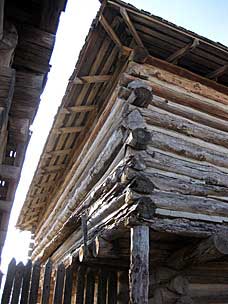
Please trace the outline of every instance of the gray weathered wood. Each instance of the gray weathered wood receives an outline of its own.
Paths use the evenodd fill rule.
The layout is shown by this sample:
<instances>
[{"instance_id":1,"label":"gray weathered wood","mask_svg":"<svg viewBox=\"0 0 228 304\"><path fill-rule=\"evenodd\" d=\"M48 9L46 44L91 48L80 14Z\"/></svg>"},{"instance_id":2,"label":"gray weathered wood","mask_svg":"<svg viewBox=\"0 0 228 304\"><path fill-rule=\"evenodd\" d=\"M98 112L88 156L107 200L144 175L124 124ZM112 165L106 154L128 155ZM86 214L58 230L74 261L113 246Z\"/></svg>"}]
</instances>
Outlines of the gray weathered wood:
<instances>
[{"instance_id":1,"label":"gray weathered wood","mask_svg":"<svg viewBox=\"0 0 228 304\"><path fill-rule=\"evenodd\" d=\"M33 266L31 282L30 292L29 297L29 304L35 304L37 303L38 295L39 284L40 276L40 262L38 259Z\"/></svg>"},{"instance_id":2,"label":"gray weathered wood","mask_svg":"<svg viewBox=\"0 0 228 304\"><path fill-rule=\"evenodd\" d=\"M14 280L16 269L16 260L13 258L9 264L8 268L7 273L6 279L3 291L1 303L4 304L9 304L12 288Z\"/></svg>"},{"instance_id":3,"label":"gray weathered wood","mask_svg":"<svg viewBox=\"0 0 228 304\"><path fill-rule=\"evenodd\" d=\"M129 277L130 283L130 303L135 304L148 304L149 286L149 227L145 226L136 226L131 229L131 256Z\"/></svg>"},{"instance_id":4,"label":"gray weathered wood","mask_svg":"<svg viewBox=\"0 0 228 304\"><path fill-rule=\"evenodd\" d=\"M87 271L86 289L85 304L92 304L94 303L94 299L95 283L95 275L93 270L89 269Z\"/></svg>"},{"instance_id":5,"label":"gray weathered wood","mask_svg":"<svg viewBox=\"0 0 228 304\"><path fill-rule=\"evenodd\" d=\"M30 259L25 266L25 267L23 275L23 279L21 295L20 304L27 304L28 302L29 291L30 287L30 283L32 267L32 262Z\"/></svg>"},{"instance_id":6,"label":"gray weathered wood","mask_svg":"<svg viewBox=\"0 0 228 304\"><path fill-rule=\"evenodd\" d=\"M54 297L54 303L57 304L62 304L63 293L64 283L65 271L65 267L63 263L62 263L58 266L57 273L55 286Z\"/></svg>"},{"instance_id":7,"label":"gray weathered wood","mask_svg":"<svg viewBox=\"0 0 228 304\"><path fill-rule=\"evenodd\" d=\"M21 287L23 278L24 266L22 262L20 262L16 267L15 277L14 282L13 289L12 293L11 304L18 304L21 291Z\"/></svg>"},{"instance_id":8,"label":"gray weathered wood","mask_svg":"<svg viewBox=\"0 0 228 304\"><path fill-rule=\"evenodd\" d=\"M73 267L71 266L69 266L66 270L65 286L64 291L64 302L62 303L66 304L70 303L73 295L72 296L73 280Z\"/></svg>"},{"instance_id":9,"label":"gray weathered wood","mask_svg":"<svg viewBox=\"0 0 228 304\"><path fill-rule=\"evenodd\" d=\"M82 266L81 265L78 269L77 274L77 284L76 299L76 303L79 304L83 304L84 302L84 296L85 280L85 268Z\"/></svg>"},{"instance_id":10,"label":"gray weathered wood","mask_svg":"<svg viewBox=\"0 0 228 304\"><path fill-rule=\"evenodd\" d=\"M49 302L50 292L51 282L52 264L51 260L48 260L48 261L45 266L44 278L43 282L42 295L42 304L48 304Z\"/></svg>"}]
</instances>

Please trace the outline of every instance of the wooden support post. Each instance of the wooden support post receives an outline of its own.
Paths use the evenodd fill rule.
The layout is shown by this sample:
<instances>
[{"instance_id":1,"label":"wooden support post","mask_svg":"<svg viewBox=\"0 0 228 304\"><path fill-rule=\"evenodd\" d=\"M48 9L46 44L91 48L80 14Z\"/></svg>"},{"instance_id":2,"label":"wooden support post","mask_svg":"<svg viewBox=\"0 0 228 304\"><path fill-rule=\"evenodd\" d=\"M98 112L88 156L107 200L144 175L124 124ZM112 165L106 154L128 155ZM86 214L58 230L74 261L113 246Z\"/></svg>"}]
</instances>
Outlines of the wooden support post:
<instances>
[{"instance_id":1,"label":"wooden support post","mask_svg":"<svg viewBox=\"0 0 228 304\"><path fill-rule=\"evenodd\" d=\"M86 297L85 304L93 304L94 302L94 298L95 284L95 280L94 271L92 269L88 269L87 272L86 289Z\"/></svg>"},{"instance_id":2,"label":"wooden support post","mask_svg":"<svg viewBox=\"0 0 228 304\"><path fill-rule=\"evenodd\" d=\"M11 304L18 304L19 299L20 295L21 288L23 276L24 266L22 262L20 262L17 266L15 276L13 289L12 294Z\"/></svg>"},{"instance_id":3,"label":"wooden support post","mask_svg":"<svg viewBox=\"0 0 228 304\"><path fill-rule=\"evenodd\" d=\"M130 304L148 304L149 282L149 227L145 226L136 226L131 228L131 246L130 269L129 273L130 291Z\"/></svg>"},{"instance_id":4,"label":"wooden support post","mask_svg":"<svg viewBox=\"0 0 228 304\"><path fill-rule=\"evenodd\" d=\"M76 299L76 303L79 304L83 304L84 302L84 296L85 280L85 270L84 266L80 266L78 270L77 277L77 286Z\"/></svg>"},{"instance_id":5,"label":"wooden support post","mask_svg":"<svg viewBox=\"0 0 228 304\"><path fill-rule=\"evenodd\" d=\"M63 263L62 263L58 266L56 282L55 286L54 301L55 304L62 304L63 292L64 283L65 271L65 267Z\"/></svg>"},{"instance_id":6,"label":"wooden support post","mask_svg":"<svg viewBox=\"0 0 228 304\"><path fill-rule=\"evenodd\" d=\"M73 284L73 270L72 266L69 266L66 270L65 289L64 287L64 300L63 304L66 304L71 303L72 292Z\"/></svg>"},{"instance_id":7,"label":"wooden support post","mask_svg":"<svg viewBox=\"0 0 228 304\"><path fill-rule=\"evenodd\" d=\"M50 293L51 279L52 267L52 263L50 259L45 266L44 280L43 284L42 297L42 304L48 304L49 302Z\"/></svg>"},{"instance_id":8,"label":"wooden support post","mask_svg":"<svg viewBox=\"0 0 228 304\"><path fill-rule=\"evenodd\" d=\"M29 291L31 275L32 268L32 264L31 260L29 260L26 265L24 270L23 277L23 282L22 286L21 297L20 304L27 304L28 302Z\"/></svg>"},{"instance_id":9,"label":"wooden support post","mask_svg":"<svg viewBox=\"0 0 228 304\"><path fill-rule=\"evenodd\" d=\"M16 268L16 260L13 258L9 264L8 268L7 273L6 279L2 296L1 304L8 304L10 300L11 292L11 291L13 284Z\"/></svg>"},{"instance_id":10,"label":"wooden support post","mask_svg":"<svg viewBox=\"0 0 228 304\"><path fill-rule=\"evenodd\" d=\"M38 295L39 284L40 274L40 262L38 259L33 266L32 276L31 281L31 285L29 299L29 304L35 304L37 303Z\"/></svg>"},{"instance_id":11,"label":"wooden support post","mask_svg":"<svg viewBox=\"0 0 228 304\"><path fill-rule=\"evenodd\" d=\"M100 275L99 273L98 288L98 295L97 304L106 304L107 288L107 272L105 270L101 270Z\"/></svg>"},{"instance_id":12,"label":"wooden support post","mask_svg":"<svg viewBox=\"0 0 228 304\"><path fill-rule=\"evenodd\" d=\"M108 304L117 304L117 273L113 271L108 273Z\"/></svg>"}]
</instances>

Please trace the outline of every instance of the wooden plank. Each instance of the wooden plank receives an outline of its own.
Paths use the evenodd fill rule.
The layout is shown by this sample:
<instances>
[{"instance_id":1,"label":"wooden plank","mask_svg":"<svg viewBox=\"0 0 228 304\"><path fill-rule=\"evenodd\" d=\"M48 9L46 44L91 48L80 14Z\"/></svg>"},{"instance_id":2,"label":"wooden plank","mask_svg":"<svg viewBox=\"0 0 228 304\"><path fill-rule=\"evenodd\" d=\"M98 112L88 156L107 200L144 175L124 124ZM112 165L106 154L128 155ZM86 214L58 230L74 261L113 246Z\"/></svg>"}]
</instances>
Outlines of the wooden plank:
<instances>
[{"instance_id":1,"label":"wooden plank","mask_svg":"<svg viewBox=\"0 0 228 304\"><path fill-rule=\"evenodd\" d=\"M111 26L103 15L101 14L99 18L99 20L101 24L109 36L117 46L121 49L123 49L123 46L119 38L114 31Z\"/></svg>"},{"instance_id":2,"label":"wooden plank","mask_svg":"<svg viewBox=\"0 0 228 304\"><path fill-rule=\"evenodd\" d=\"M148 304L149 286L149 227L145 226L136 226L131 229L131 245L130 268L129 276L130 286L130 302L133 304Z\"/></svg>"},{"instance_id":3,"label":"wooden plank","mask_svg":"<svg viewBox=\"0 0 228 304\"><path fill-rule=\"evenodd\" d=\"M72 296L73 282L73 267L71 266L69 266L66 270L65 289L64 287L64 300L63 304L66 304L71 303Z\"/></svg>"},{"instance_id":4,"label":"wooden plank","mask_svg":"<svg viewBox=\"0 0 228 304\"><path fill-rule=\"evenodd\" d=\"M45 270L43 283L42 294L42 304L49 304L50 293L51 281L52 267L52 263L50 259L49 259L45 266Z\"/></svg>"},{"instance_id":5,"label":"wooden plank","mask_svg":"<svg viewBox=\"0 0 228 304\"><path fill-rule=\"evenodd\" d=\"M98 304L106 304L107 290L107 271L103 269L101 269L99 274L98 283Z\"/></svg>"},{"instance_id":6,"label":"wooden plank","mask_svg":"<svg viewBox=\"0 0 228 304\"><path fill-rule=\"evenodd\" d=\"M96 83L100 83L108 81L112 78L112 75L89 75L87 76L77 77L76 76L72 82L74 84L85 84Z\"/></svg>"},{"instance_id":7,"label":"wooden plank","mask_svg":"<svg viewBox=\"0 0 228 304\"><path fill-rule=\"evenodd\" d=\"M95 105L80 105L82 106L77 106L62 108L61 110L61 114L66 114L77 113L88 112L95 111L97 110L97 106Z\"/></svg>"},{"instance_id":8,"label":"wooden plank","mask_svg":"<svg viewBox=\"0 0 228 304\"><path fill-rule=\"evenodd\" d=\"M24 266L22 262L20 262L16 267L16 269L14 283L13 289L12 293L11 304L18 304L21 291L22 280L23 278Z\"/></svg>"},{"instance_id":9,"label":"wooden plank","mask_svg":"<svg viewBox=\"0 0 228 304\"><path fill-rule=\"evenodd\" d=\"M77 286L76 299L76 303L79 304L83 304L84 302L84 296L85 280L85 268L82 266L80 266L77 273Z\"/></svg>"},{"instance_id":10,"label":"wooden plank","mask_svg":"<svg viewBox=\"0 0 228 304\"><path fill-rule=\"evenodd\" d=\"M188 44L184 47L178 50L167 58L166 61L170 63L177 64L179 59L183 58L186 55L197 47L200 43L199 39L197 39L195 38L192 43Z\"/></svg>"},{"instance_id":11,"label":"wooden plank","mask_svg":"<svg viewBox=\"0 0 228 304\"><path fill-rule=\"evenodd\" d=\"M29 304L37 304L38 294L39 285L40 273L40 262L38 259L33 266L31 282L30 292L29 297Z\"/></svg>"},{"instance_id":12,"label":"wooden plank","mask_svg":"<svg viewBox=\"0 0 228 304\"><path fill-rule=\"evenodd\" d=\"M21 295L20 304L27 304L28 302L29 291L30 285L31 274L32 268L32 264L31 260L29 260L26 265L24 269L23 278L22 288Z\"/></svg>"},{"instance_id":13,"label":"wooden plank","mask_svg":"<svg viewBox=\"0 0 228 304\"><path fill-rule=\"evenodd\" d=\"M93 270L89 269L87 271L86 289L86 293L85 304L92 304L94 303L94 299L95 283L95 275Z\"/></svg>"},{"instance_id":14,"label":"wooden plank","mask_svg":"<svg viewBox=\"0 0 228 304\"><path fill-rule=\"evenodd\" d=\"M117 273L113 271L111 272L109 272L108 281L108 304L117 304Z\"/></svg>"},{"instance_id":15,"label":"wooden plank","mask_svg":"<svg viewBox=\"0 0 228 304\"><path fill-rule=\"evenodd\" d=\"M211 79L215 79L221 76L225 73L227 72L228 68L228 64L227 64L223 66L222 66L214 71L206 75L207 78Z\"/></svg>"},{"instance_id":16,"label":"wooden plank","mask_svg":"<svg viewBox=\"0 0 228 304\"><path fill-rule=\"evenodd\" d=\"M56 134L72 133L76 133L80 132L85 129L85 126L77 126L75 127L69 127L55 128L53 129L53 133Z\"/></svg>"},{"instance_id":17,"label":"wooden plank","mask_svg":"<svg viewBox=\"0 0 228 304\"><path fill-rule=\"evenodd\" d=\"M46 152L44 152L44 156L43 154L41 158L43 159L50 158L54 156L61 156L69 154L72 150L73 149L60 149L62 150L57 150Z\"/></svg>"},{"instance_id":18,"label":"wooden plank","mask_svg":"<svg viewBox=\"0 0 228 304\"><path fill-rule=\"evenodd\" d=\"M137 44L139 46L144 48L144 45L135 28L127 12L126 8L122 7L120 7L120 13L128 28Z\"/></svg>"},{"instance_id":19,"label":"wooden plank","mask_svg":"<svg viewBox=\"0 0 228 304\"><path fill-rule=\"evenodd\" d=\"M11 292L14 280L16 269L16 260L13 258L9 264L7 272L6 280L5 283L2 296L1 304L9 304L10 300Z\"/></svg>"},{"instance_id":20,"label":"wooden plank","mask_svg":"<svg viewBox=\"0 0 228 304\"><path fill-rule=\"evenodd\" d=\"M58 266L57 273L56 282L55 286L54 299L54 303L57 304L62 304L63 292L64 283L65 271L65 267L63 263L62 263Z\"/></svg>"}]
</instances>

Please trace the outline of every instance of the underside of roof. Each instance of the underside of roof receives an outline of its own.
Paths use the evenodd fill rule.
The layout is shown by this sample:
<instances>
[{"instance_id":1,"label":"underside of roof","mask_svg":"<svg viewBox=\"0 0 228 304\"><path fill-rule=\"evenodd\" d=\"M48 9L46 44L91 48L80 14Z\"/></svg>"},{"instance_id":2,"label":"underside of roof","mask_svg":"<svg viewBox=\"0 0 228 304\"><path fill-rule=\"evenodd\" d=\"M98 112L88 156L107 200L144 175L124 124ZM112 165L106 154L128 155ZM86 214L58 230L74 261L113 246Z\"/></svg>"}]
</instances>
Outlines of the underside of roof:
<instances>
[{"instance_id":1,"label":"underside of roof","mask_svg":"<svg viewBox=\"0 0 228 304\"><path fill-rule=\"evenodd\" d=\"M146 51L154 63L160 63L164 62L169 63L169 67L176 66L180 68L179 73L184 75L190 73L191 77L226 94L228 93L228 48L218 43L211 41L146 12L139 10L128 4L116 0L103 2L90 30L69 83L61 105L57 114L34 176L17 224L20 229L29 230L33 232L38 228L42 217L50 210L61 194L57 190L60 185L64 184L66 175L70 172L72 166L76 161L98 118L101 114L116 83L119 75L135 48L140 48Z\"/></svg>"}]
</instances>

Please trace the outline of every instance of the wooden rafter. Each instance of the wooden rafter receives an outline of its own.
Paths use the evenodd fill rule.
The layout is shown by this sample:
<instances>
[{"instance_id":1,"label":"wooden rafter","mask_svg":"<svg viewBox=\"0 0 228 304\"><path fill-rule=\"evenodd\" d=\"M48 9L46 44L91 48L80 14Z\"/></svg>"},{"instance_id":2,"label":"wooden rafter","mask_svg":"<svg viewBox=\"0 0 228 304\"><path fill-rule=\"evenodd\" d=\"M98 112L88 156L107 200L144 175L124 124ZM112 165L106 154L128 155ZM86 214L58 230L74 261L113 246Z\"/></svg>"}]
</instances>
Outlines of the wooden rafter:
<instances>
[{"instance_id":1,"label":"wooden rafter","mask_svg":"<svg viewBox=\"0 0 228 304\"><path fill-rule=\"evenodd\" d=\"M90 75L86 76L80 77L75 77L73 81L72 82L72 83L77 84L82 84L97 83L109 81L111 79L112 75Z\"/></svg>"},{"instance_id":2,"label":"wooden rafter","mask_svg":"<svg viewBox=\"0 0 228 304\"><path fill-rule=\"evenodd\" d=\"M1 178L12 179L18 179L19 177L21 168L19 167L9 165L1 164L0 167L0 174Z\"/></svg>"},{"instance_id":3,"label":"wooden rafter","mask_svg":"<svg viewBox=\"0 0 228 304\"><path fill-rule=\"evenodd\" d=\"M80 132L85 129L85 126L77 126L75 127L69 127L55 128L53 129L53 133L57 134L72 133L76 133Z\"/></svg>"},{"instance_id":4,"label":"wooden rafter","mask_svg":"<svg viewBox=\"0 0 228 304\"><path fill-rule=\"evenodd\" d=\"M195 49L200 44L199 39L194 39L192 43L188 44L184 47L178 50L168 57L166 60L167 61L171 63L177 64L178 60L185 56L187 54L191 51Z\"/></svg>"},{"instance_id":5,"label":"wooden rafter","mask_svg":"<svg viewBox=\"0 0 228 304\"><path fill-rule=\"evenodd\" d=\"M127 12L126 8L122 7L120 9L120 13L129 30L132 35L138 46L143 47L144 47L144 45L135 28Z\"/></svg>"},{"instance_id":6,"label":"wooden rafter","mask_svg":"<svg viewBox=\"0 0 228 304\"><path fill-rule=\"evenodd\" d=\"M123 46L119 38L114 31L106 19L102 14L99 19L100 22L103 27L107 33L116 45L121 49L123 49Z\"/></svg>"},{"instance_id":7,"label":"wooden rafter","mask_svg":"<svg viewBox=\"0 0 228 304\"><path fill-rule=\"evenodd\" d=\"M0 200L0 210L3 211L8 211L6 212L10 211L13 203L13 201L10 201Z\"/></svg>"},{"instance_id":8,"label":"wooden rafter","mask_svg":"<svg viewBox=\"0 0 228 304\"><path fill-rule=\"evenodd\" d=\"M65 164L59 164L55 165L47 166L43 168L41 168L41 172L45 173L49 173L52 172L50 173L56 172L63 169L64 167L65 169Z\"/></svg>"},{"instance_id":9,"label":"wooden rafter","mask_svg":"<svg viewBox=\"0 0 228 304\"><path fill-rule=\"evenodd\" d=\"M76 106L63 108L59 111L61 111L61 114L67 114L76 113L85 112L89 112L97 110L97 106L95 105L85 105L83 106Z\"/></svg>"},{"instance_id":10,"label":"wooden rafter","mask_svg":"<svg viewBox=\"0 0 228 304\"><path fill-rule=\"evenodd\" d=\"M210 79L215 79L223 75L228 69L228 64L227 64L223 66L210 73L205 76Z\"/></svg>"},{"instance_id":11,"label":"wooden rafter","mask_svg":"<svg viewBox=\"0 0 228 304\"><path fill-rule=\"evenodd\" d=\"M50 158L54 156L62 156L66 155L71 152L72 149L64 149L62 150L56 150L48 152L45 152L43 156L41 157L44 158Z\"/></svg>"}]
</instances>

